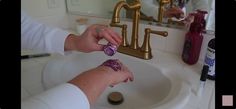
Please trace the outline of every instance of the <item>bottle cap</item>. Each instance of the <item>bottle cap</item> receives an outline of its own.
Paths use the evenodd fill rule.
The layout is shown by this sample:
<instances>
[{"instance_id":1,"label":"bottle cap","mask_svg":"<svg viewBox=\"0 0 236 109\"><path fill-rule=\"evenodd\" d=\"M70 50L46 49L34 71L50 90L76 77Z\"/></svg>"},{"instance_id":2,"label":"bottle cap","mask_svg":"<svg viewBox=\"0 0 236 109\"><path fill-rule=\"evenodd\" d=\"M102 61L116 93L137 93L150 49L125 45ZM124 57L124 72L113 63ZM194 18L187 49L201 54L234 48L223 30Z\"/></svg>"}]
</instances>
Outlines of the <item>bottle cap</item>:
<instances>
[{"instance_id":1,"label":"bottle cap","mask_svg":"<svg viewBox=\"0 0 236 109\"><path fill-rule=\"evenodd\" d=\"M208 65L204 65L202 71L202 73L200 79L202 81L206 81L209 68L209 66Z\"/></svg>"},{"instance_id":2,"label":"bottle cap","mask_svg":"<svg viewBox=\"0 0 236 109\"><path fill-rule=\"evenodd\" d=\"M103 47L105 48L103 49L105 54L109 56L113 56L116 52L117 50L117 46L113 44L109 43Z\"/></svg>"}]
</instances>

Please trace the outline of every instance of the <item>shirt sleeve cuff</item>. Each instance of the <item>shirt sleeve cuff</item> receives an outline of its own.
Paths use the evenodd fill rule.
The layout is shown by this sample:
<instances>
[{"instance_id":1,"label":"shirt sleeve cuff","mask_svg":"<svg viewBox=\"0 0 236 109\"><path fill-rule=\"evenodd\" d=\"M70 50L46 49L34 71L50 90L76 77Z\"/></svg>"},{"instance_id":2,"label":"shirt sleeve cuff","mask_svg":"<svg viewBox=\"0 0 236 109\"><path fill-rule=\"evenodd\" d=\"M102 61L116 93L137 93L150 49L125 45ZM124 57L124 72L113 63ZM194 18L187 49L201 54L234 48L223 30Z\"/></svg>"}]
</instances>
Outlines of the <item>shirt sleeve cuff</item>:
<instances>
[{"instance_id":1,"label":"shirt sleeve cuff","mask_svg":"<svg viewBox=\"0 0 236 109\"><path fill-rule=\"evenodd\" d=\"M89 101L88 101L87 97L82 90L81 90L76 86L72 85L74 84L65 83L65 84L60 85L49 90L37 96L35 96L35 99L37 99L41 101L47 105L51 109L85 109L89 109L90 107Z\"/></svg>"},{"instance_id":2,"label":"shirt sleeve cuff","mask_svg":"<svg viewBox=\"0 0 236 109\"><path fill-rule=\"evenodd\" d=\"M66 31L58 29L54 30L51 36L52 37L47 37L49 38L46 43L50 46L47 47L49 47L49 51L62 54L63 56L64 54L64 46L66 38L68 37L70 33Z\"/></svg>"}]
</instances>

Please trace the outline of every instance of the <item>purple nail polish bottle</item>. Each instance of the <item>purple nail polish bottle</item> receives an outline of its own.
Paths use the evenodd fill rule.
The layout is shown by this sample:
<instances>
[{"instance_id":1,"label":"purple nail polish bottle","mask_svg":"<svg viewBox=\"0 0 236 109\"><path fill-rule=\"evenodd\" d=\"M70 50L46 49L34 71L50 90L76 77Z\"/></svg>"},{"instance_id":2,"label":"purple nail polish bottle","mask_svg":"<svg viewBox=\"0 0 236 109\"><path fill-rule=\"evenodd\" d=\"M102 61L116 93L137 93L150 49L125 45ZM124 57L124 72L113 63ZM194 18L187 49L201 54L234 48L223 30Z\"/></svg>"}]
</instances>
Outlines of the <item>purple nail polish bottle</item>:
<instances>
[{"instance_id":1,"label":"purple nail polish bottle","mask_svg":"<svg viewBox=\"0 0 236 109\"><path fill-rule=\"evenodd\" d=\"M113 56L116 52L117 50L117 46L113 44L112 45L109 41L109 43L103 47L105 48L103 49L105 54L109 56Z\"/></svg>"}]
</instances>

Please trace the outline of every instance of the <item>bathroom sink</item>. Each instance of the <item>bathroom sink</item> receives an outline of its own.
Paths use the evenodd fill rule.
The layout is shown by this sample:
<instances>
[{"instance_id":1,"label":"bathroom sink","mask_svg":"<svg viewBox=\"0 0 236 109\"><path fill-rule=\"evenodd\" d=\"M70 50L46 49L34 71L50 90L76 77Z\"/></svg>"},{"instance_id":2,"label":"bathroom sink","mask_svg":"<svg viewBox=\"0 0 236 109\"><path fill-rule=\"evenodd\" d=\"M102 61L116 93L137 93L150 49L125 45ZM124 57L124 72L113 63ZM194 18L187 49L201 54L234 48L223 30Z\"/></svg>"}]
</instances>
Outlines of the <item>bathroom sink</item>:
<instances>
[{"instance_id":1,"label":"bathroom sink","mask_svg":"<svg viewBox=\"0 0 236 109\"><path fill-rule=\"evenodd\" d=\"M157 67L145 60L138 59L130 56L117 53L112 57L106 56L103 52L90 53L84 54L86 53L76 53L78 52L63 56L55 56L50 60L48 62L44 69L43 74L43 85L46 89L65 82L70 80L80 73L94 67L98 66L106 60L111 58L114 59L118 59L124 64L133 72L134 76L134 81L132 82L122 83L117 85L113 87L108 87L100 97L99 97L97 102L90 109L173 109L182 109L187 102L190 95L190 87L182 80L177 77L179 76L170 76L174 75L175 71L169 72L163 72ZM118 105L111 105L107 100L107 96L112 92L119 92L123 94L124 100L122 104Z\"/></svg>"}]
</instances>

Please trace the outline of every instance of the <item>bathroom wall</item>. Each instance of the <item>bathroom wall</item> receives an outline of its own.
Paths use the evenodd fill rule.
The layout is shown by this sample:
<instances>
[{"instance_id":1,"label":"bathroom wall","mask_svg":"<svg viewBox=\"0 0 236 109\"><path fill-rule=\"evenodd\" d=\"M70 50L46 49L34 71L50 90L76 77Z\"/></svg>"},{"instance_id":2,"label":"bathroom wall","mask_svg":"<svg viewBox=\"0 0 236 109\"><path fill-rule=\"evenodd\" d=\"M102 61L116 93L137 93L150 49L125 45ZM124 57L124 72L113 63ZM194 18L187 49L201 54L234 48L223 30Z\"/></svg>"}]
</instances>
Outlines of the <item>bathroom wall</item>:
<instances>
[{"instance_id":1,"label":"bathroom wall","mask_svg":"<svg viewBox=\"0 0 236 109\"><path fill-rule=\"evenodd\" d=\"M111 18L112 14L113 8L117 2L117 0L66 0L67 2L68 12L74 13L78 13L86 15L90 14L103 17L110 18ZM104 5L105 4L107 5Z\"/></svg>"},{"instance_id":2,"label":"bathroom wall","mask_svg":"<svg viewBox=\"0 0 236 109\"><path fill-rule=\"evenodd\" d=\"M38 21L39 21L48 25L62 28L66 29L69 27L68 22L68 16L66 12L66 7L65 0L21 0L21 9L23 10L29 15L33 18L34 18Z\"/></svg>"}]
</instances>

